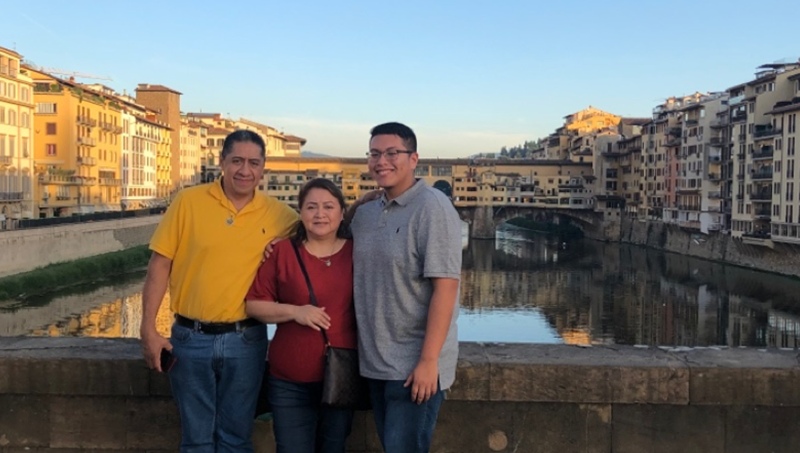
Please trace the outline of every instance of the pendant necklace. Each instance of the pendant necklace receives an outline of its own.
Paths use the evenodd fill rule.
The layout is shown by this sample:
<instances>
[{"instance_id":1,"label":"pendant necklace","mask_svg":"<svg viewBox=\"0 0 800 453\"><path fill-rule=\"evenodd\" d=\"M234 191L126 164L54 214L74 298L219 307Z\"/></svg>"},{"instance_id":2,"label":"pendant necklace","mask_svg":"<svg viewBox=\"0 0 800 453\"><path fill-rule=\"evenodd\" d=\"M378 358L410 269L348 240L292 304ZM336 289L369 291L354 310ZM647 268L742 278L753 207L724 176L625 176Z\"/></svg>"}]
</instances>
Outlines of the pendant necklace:
<instances>
[{"instance_id":1,"label":"pendant necklace","mask_svg":"<svg viewBox=\"0 0 800 453\"><path fill-rule=\"evenodd\" d=\"M338 242L338 237L334 242L332 247L331 252L326 258L322 258L311 253L312 255L323 263L328 267L332 266L331 265L331 259L334 253L334 251Z\"/></svg>"}]
</instances>

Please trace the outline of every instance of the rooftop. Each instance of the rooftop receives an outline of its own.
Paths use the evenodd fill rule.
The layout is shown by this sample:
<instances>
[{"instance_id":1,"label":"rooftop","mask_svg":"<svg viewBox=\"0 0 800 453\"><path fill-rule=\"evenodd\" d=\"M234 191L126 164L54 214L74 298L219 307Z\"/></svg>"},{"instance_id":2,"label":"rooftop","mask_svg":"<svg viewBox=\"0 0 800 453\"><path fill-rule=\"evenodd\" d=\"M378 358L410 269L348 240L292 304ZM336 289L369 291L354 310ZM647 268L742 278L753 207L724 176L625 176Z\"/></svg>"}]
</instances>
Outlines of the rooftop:
<instances>
[{"instance_id":1,"label":"rooftop","mask_svg":"<svg viewBox=\"0 0 800 453\"><path fill-rule=\"evenodd\" d=\"M170 88L163 85L142 83L137 85L136 91L147 92L163 92L161 91L171 92L182 96L182 93Z\"/></svg>"}]
</instances>

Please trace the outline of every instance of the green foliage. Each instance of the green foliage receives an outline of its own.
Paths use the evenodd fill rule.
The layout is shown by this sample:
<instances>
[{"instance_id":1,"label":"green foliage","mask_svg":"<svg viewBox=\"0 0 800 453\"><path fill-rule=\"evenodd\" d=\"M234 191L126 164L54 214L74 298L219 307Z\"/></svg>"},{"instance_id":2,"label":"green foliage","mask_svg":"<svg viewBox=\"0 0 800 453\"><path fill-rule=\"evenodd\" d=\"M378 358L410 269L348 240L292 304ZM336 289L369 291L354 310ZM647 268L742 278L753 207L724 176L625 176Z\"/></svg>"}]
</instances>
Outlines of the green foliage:
<instances>
[{"instance_id":1,"label":"green foliage","mask_svg":"<svg viewBox=\"0 0 800 453\"><path fill-rule=\"evenodd\" d=\"M0 300L19 298L37 294L41 294L71 286L106 279L110 277L130 272L146 266L151 254L147 246L143 245L121 251L104 254L69 262L53 264L25 273L0 278Z\"/></svg>"},{"instance_id":2,"label":"green foliage","mask_svg":"<svg viewBox=\"0 0 800 453\"><path fill-rule=\"evenodd\" d=\"M502 147L499 154L500 158L519 159L528 159L532 158L535 152L543 148L543 140L536 140L526 141L522 144L510 148Z\"/></svg>"}]
</instances>

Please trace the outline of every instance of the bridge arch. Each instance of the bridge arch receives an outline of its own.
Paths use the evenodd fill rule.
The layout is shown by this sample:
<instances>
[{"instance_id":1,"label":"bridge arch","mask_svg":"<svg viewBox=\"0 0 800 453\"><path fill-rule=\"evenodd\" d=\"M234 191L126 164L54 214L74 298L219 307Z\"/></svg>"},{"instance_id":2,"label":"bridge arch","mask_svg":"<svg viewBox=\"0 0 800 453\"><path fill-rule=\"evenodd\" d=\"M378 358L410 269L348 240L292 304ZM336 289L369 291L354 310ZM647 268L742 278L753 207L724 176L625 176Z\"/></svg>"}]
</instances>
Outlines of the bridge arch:
<instances>
[{"instance_id":1,"label":"bridge arch","mask_svg":"<svg viewBox=\"0 0 800 453\"><path fill-rule=\"evenodd\" d=\"M450 183L448 181L444 180L438 180L434 183L433 187L439 190L445 194L448 198L452 198L452 187Z\"/></svg>"}]
</instances>

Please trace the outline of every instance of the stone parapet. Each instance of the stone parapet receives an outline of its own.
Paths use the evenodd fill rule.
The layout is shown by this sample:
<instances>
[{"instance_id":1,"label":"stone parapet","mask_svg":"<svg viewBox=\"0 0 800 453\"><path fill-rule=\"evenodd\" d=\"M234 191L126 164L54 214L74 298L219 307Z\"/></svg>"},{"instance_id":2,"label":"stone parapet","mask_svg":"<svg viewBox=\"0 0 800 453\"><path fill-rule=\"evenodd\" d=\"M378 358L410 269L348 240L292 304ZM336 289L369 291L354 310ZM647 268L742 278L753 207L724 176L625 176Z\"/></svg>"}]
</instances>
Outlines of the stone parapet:
<instances>
[{"instance_id":1,"label":"stone parapet","mask_svg":"<svg viewBox=\"0 0 800 453\"><path fill-rule=\"evenodd\" d=\"M433 452L683 452L794 452L800 441L800 369L796 351L713 348L645 348L618 346L579 347L563 345L488 344L462 343L456 383L443 406L434 440ZM137 340L73 338L38 338L0 337L0 452L163 452L176 451L180 427L166 377L145 368ZM381 450L369 413L359 412L349 442L349 452L377 452ZM272 452L271 424L257 421L255 439L258 452Z\"/></svg>"},{"instance_id":2,"label":"stone parapet","mask_svg":"<svg viewBox=\"0 0 800 453\"><path fill-rule=\"evenodd\" d=\"M38 228L6 231L0 232L0 248L3 252L3 258L0 262L0 277L29 271L50 264L69 261L121 250L148 243L162 217L160 214L151 216L51 226Z\"/></svg>"}]
</instances>

